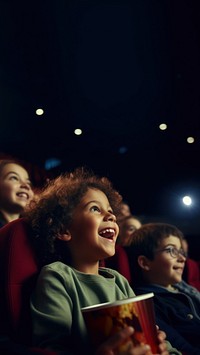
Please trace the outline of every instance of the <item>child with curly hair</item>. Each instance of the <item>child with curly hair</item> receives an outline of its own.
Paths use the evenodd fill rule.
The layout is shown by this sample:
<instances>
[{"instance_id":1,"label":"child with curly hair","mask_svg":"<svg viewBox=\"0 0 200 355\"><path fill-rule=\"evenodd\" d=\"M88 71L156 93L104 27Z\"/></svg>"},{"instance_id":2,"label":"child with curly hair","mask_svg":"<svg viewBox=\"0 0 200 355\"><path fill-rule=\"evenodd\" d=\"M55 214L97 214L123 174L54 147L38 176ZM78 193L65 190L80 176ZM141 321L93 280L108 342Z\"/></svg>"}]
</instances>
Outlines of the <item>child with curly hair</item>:
<instances>
[{"instance_id":1,"label":"child with curly hair","mask_svg":"<svg viewBox=\"0 0 200 355\"><path fill-rule=\"evenodd\" d=\"M41 347L59 351L63 354L77 354L81 352L85 354L107 355L114 354L116 346L131 334L134 330L128 327L102 345L94 352L91 347L81 310L81 308L95 304L118 300L135 296L134 292L125 278L115 270L99 267L99 260L112 256L115 252L115 246L119 230L117 219L121 197L106 177L100 178L82 167L72 173L64 174L51 181L31 205L26 217L32 229L32 240L35 246L42 268L36 287L31 299L31 306L33 325L33 344ZM168 355L164 332L158 331L159 354ZM146 344L136 347L131 347L126 354L139 355L146 354L149 348ZM180 354L175 349L169 353Z\"/></svg>"}]
</instances>

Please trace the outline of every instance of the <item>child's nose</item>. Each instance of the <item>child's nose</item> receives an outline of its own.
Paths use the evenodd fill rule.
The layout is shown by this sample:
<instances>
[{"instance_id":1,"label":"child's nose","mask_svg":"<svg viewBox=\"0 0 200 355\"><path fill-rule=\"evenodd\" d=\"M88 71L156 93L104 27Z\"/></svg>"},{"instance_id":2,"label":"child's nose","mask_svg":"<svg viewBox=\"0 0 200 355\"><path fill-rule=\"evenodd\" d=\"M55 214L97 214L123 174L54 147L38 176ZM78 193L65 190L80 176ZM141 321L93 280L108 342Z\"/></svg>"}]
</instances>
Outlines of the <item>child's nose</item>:
<instances>
[{"instance_id":1,"label":"child's nose","mask_svg":"<svg viewBox=\"0 0 200 355\"><path fill-rule=\"evenodd\" d=\"M113 213L109 212L107 212L106 217L107 220L115 221L116 223L116 217Z\"/></svg>"},{"instance_id":2,"label":"child's nose","mask_svg":"<svg viewBox=\"0 0 200 355\"><path fill-rule=\"evenodd\" d=\"M186 256L181 253L178 254L178 259L183 262L187 261L186 260Z\"/></svg>"},{"instance_id":3,"label":"child's nose","mask_svg":"<svg viewBox=\"0 0 200 355\"><path fill-rule=\"evenodd\" d=\"M21 185L22 187L28 189L26 190L31 190L31 188L30 184L24 181L21 181Z\"/></svg>"}]
</instances>

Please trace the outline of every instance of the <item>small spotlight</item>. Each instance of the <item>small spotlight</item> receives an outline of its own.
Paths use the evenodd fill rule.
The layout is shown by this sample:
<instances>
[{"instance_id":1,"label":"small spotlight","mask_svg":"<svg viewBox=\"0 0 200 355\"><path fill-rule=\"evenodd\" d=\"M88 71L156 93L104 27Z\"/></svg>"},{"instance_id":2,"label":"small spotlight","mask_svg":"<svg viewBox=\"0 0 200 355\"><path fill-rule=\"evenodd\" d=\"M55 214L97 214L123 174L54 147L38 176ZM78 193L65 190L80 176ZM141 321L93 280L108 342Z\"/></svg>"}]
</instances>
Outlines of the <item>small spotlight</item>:
<instances>
[{"instance_id":1,"label":"small spotlight","mask_svg":"<svg viewBox=\"0 0 200 355\"><path fill-rule=\"evenodd\" d=\"M44 110L40 108L39 107L36 111L36 115L40 116L44 114Z\"/></svg>"},{"instance_id":2,"label":"small spotlight","mask_svg":"<svg viewBox=\"0 0 200 355\"><path fill-rule=\"evenodd\" d=\"M187 139L187 143L191 144L194 143L194 137L188 137Z\"/></svg>"},{"instance_id":3,"label":"small spotlight","mask_svg":"<svg viewBox=\"0 0 200 355\"><path fill-rule=\"evenodd\" d=\"M160 130L166 130L167 128L167 124L163 123L159 125Z\"/></svg>"},{"instance_id":4,"label":"small spotlight","mask_svg":"<svg viewBox=\"0 0 200 355\"><path fill-rule=\"evenodd\" d=\"M184 196L182 199L184 205L189 206L191 206L192 202L192 200L190 196Z\"/></svg>"},{"instance_id":5,"label":"small spotlight","mask_svg":"<svg viewBox=\"0 0 200 355\"><path fill-rule=\"evenodd\" d=\"M81 135L82 134L82 130L78 128L74 130L75 135Z\"/></svg>"}]
</instances>

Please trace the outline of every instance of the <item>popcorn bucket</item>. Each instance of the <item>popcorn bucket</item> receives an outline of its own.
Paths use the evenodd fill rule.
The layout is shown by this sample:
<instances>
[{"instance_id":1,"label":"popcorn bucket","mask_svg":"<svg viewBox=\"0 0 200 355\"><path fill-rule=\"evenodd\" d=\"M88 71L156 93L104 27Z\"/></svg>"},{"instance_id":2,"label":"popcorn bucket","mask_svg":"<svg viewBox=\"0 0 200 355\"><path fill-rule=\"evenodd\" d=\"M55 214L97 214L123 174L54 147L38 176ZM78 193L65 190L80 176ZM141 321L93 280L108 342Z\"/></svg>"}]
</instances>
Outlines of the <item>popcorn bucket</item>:
<instances>
[{"instance_id":1,"label":"popcorn bucket","mask_svg":"<svg viewBox=\"0 0 200 355\"><path fill-rule=\"evenodd\" d=\"M151 352L154 354L158 353L157 336L157 331L155 321L155 317L153 299L154 293L149 293L138 296L113 302L109 302L82 308L82 313L94 350L101 344L121 329L128 326L132 326L134 328L134 332L125 343L122 344L117 350L122 352L127 350L131 340L135 347L140 344L148 344L151 348Z\"/></svg>"}]
</instances>

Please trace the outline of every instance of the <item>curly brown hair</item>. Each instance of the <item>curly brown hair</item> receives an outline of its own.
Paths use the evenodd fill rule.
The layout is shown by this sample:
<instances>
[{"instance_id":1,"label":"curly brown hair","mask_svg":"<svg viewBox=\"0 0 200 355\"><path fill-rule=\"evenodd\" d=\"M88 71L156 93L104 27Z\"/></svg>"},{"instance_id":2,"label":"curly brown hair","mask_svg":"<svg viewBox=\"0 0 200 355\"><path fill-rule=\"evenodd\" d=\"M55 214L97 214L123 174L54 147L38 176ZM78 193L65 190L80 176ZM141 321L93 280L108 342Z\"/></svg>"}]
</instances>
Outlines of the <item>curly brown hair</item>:
<instances>
[{"instance_id":1,"label":"curly brown hair","mask_svg":"<svg viewBox=\"0 0 200 355\"><path fill-rule=\"evenodd\" d=\"M57 237L62 234L66 233L67 229L69 228L73 218L73 212L89 188L101 190L107 197L115 215L118 216L120 211L119 208L122 198L120 194L114 189L110 181L105 177L99 177L89 170L83 167L74 170L73 172L62 174L56 178L48 182L47 184L36 198L32 200L28 210L26 212L25 217L32 230L32 238L40 263L43 265L59 260L64 262L70 264L70 256L63 244Z\"/></svg>"}]
</instances>

